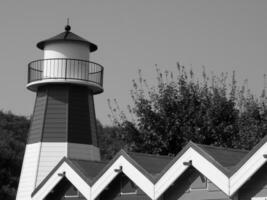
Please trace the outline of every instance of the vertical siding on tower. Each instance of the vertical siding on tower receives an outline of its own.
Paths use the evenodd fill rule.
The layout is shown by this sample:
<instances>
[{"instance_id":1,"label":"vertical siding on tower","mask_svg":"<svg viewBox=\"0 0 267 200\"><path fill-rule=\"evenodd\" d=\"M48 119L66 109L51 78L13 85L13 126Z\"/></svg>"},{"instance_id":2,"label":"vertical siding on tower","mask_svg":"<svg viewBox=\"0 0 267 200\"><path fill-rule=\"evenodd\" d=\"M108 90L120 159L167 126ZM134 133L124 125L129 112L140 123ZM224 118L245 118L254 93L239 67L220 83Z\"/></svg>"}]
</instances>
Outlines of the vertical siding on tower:
<instances>
[{"instance_id":1,"label":"vertical siding on tower","mask_svg":"<svg viewBox=\"0 0 267 200\"><path fill-rule=\"evenodd\" d=\"M88 89L85 87L79 87L71 86L69 89L69 95L68 120L68 142L75 143L88 144L92 144L92 140L90 130L90 121L88 99Z\"/></svg>"},{"instance_id":2,"label":"vertical siding on tower","mask_svg":"<svg viewBox=\"0 0 267 200\"><path fill-rule=\"evenodd\" d=\"M92 140L92 144L96 146L98 146L97 135L96 119L94 103L93 95L91 94L89 94L88 97L89 110L90 120L91 134Z\"/></svg>"},{"instance_id":3,"label":"vertical siding on tower","mask_svg":"<svg viewBox=\"0 0 267 200\"><path fill-rule=\"evenodd\" d=\"M66 141L67 133L67 101L68 91L66 87L58 86L53 86L48 89L48 95L45 120L44 128L43 133L43 141L46 142L59 142Z\"/></svg>"},{"instance_id":4,"label":"vertical siding on tower","mask_svg":"<svg viewBox=\"0 0 267 200\"><path fill-rule=\"evenodd\" d=\"M93 96L86 87L66 85L50 85L41 88L38 90L34 112L30 130L28 139L28 143L41 142L68 142L82 144L92 144L97 146L97 136L95 112Z\"/></svg>"},{"instance_id":5,"label":"vertical siding on tower","mask_svg":"<svg viewBox=\"0 0 267 200\"><path fill-rule=\"evenodd\" d=\"M37 94L36 99L33 116L31 123L31 125L28 136L28 140L27 143L29 144L39 142L41 141L43 125L45 112L46 102L47 99L46 90L39 90Z\"/></svg>"}]
</instances>

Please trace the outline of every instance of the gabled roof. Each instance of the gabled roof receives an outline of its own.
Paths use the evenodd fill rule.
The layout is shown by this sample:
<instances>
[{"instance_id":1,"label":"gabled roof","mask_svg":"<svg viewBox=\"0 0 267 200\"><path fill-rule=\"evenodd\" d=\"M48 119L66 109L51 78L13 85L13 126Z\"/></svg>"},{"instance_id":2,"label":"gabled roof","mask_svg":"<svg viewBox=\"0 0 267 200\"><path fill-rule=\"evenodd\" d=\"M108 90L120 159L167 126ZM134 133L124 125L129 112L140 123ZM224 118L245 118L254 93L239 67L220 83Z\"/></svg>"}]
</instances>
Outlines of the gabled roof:
<instances>
[{"instance_id":1,"label":"gabled roof","mask_svg":"<svg viewBox=\"0 0 267 200\"><path fill-rule=\"evenodd\" d=\"M89 161L64 158L51 172L34 191L33 194L34 196L38 191L49 179L64 162L81 177L90 189L93 199L121 172L125 174L152 199L158 198L178 177L182 175L189 166L192 166L204 175L226 194L230 196L234 194L266 161L264 156L267 152L267 135L251 152L240 150L203 145L190 142L174 157L128 152L121 150L112 160L104 162L94 161Z\"/></svg>"},{"instance_id":2,"label":"gabled roof","mask_svg":"<svg viewBox=\"0 0 267 200\"><path fill-rule=\"evenodd\" d=\"M252 150L247 152L247 153L240 161L240 162L235 165L232 171L232 172L231 176L233 174L247 162L259 149L267 143L267 134L258 144L254 146ZM264 152L267 154L267 151Z\"/></svg>"},{"instance_id":3,"label":"gabled roof","mask_svg":"<svg viewBox=\"0 0 267 200\"><path fill-rule=\"evenodd\" d=\"M92 161L84 160L74 159L70 159L68 160L74 164L72 165L74 165L83 173L85 177L93 182L97 176L103 169L107 164L109 162L99 161Z\"/></svg>"},{"instance_id":4,"label":"gabled roof","mask_svg":"<svg viewBox=\"0 0 267 200\"><path fill-rule=\"evenodd\" d=\"M175 157L169 156L155 155L151 154L139 153L129 152L128 155L147 171L149 173L152 175L156 176L161 173L161 172L171 161Z\"/></svg>"},{"instance_id":5,"label":"gabled roof","mask_svg":"<svg viewBox=\"0 0 267 200\"><path fill-rule=\"evenodd\" d=\"M235 149L229 148L217 147L199 144L196 145L198 146L202 149L217 162L224 167L228 169L230 170L228 171L232 171L235 166L248 154L248 151L244 150Z\"/></svg>"}]
</instances>

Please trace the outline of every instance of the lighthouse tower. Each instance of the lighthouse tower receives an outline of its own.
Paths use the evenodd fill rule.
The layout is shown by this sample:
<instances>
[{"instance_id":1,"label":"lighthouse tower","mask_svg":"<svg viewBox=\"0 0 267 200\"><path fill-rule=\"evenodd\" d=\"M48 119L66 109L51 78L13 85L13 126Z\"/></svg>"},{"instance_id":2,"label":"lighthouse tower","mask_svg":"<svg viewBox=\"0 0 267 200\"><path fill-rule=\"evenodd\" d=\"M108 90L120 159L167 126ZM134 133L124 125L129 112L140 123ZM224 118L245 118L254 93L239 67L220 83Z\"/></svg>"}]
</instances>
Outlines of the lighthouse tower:
<instances>
[{"instance_id":1,"label":"lighthouse tower","mask_svg":"<svg viewBox=\"0 0 267 200\"><path fill-rule=\"evenodd\" d=\"M93 95L103 92L103 67L96 63L90 61L90 54L97 50L97 46L90 42L71 32L71 27L67 24L65 31L49 39L39 42L36 46L44 52L43 59L30 62L28 66L28 81L27 88L36 93L36 97L33 114L26 147L18 190L16 200L29 200L33 191L63 157L86 160L100 160L100 152L97 144L96 121Z\"/></svg>"}]
</instances>

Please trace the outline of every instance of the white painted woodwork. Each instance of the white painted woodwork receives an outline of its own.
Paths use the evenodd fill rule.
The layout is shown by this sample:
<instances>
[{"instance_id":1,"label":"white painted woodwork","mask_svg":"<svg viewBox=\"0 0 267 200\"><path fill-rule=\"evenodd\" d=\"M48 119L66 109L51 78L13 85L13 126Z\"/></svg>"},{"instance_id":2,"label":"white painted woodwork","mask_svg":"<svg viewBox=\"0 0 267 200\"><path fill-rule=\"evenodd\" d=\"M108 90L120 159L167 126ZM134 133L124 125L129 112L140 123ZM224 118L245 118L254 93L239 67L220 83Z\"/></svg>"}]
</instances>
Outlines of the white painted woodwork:
<instances>
[{"instance_id":1,"label":"white painted woodwork","mask_svg":"<svg viewBox=\"0 0 267 200\"><path fill-rule=\"evenodd\" d=\"M43 142L42 144L41 142L40 156L37 173L37 179L35 187L36 186L37 187L41 182L49 173L59 162L64 156L67 157L67 143L47 142Z\"/></svg>"},{"instance_id":2,"label":"white painted woodwork","mask_svg":"<svg viewBox=\"0 0 267 200\"><path fill-rule=\"evenodd\" d=\"M90 51L88 45L83 43L78 42L64 41L59 42L51 43L46 44L44 50L44 59L49 59L44 61L43 78L65 78L65 75L67 78L80 79L88 79L89 70L88 63L84 62L74 62L63 60L57 60L62 58L85 60L89 61L89 55ZM54 58L56 58L56 60L50 60Z\"/></svg>"},{"instance_id":3,"label":"white painted woodwork","mask_svg":"<svg viewBox=\"0 0 267 200\"><path fill-rule=\"evenodd\" d=\"M94 160L99 161L100 159L100 155L99 148L95 147L92 145L79 144L62 142L63 143L57 142L44 142L41 146L39 163L36 186L38 186L40 183L49 173L58 163L63 157L86 160Z\"/></svg>"},{"instance_id":4,"label":"white painted woodwork","mask_svg":"<svg viewBox=\"0 0 267 200\"><path fill-rule=\"evenodd\" d=\"M29 200L32 192L51 171L59 162L63 157L86 160L96 160L96 161L100 160L100 153L98 148L92 145L77 144L64 142L64 143L45 142L41 143L28 144L26 147L23 163L20 179L16 200Z\"/></svg>"},{"instance_id":5,"label":"white painted woodwork","mask_svg":"<svg viewBox=\"0 0 267 200\"><path fill-rule=\"evenodd\" d=\"M71 79L56 79L50 78L52 79L45 79L37 81L33 81L33 82L27 84L26 87L31 90L36 91L38 90L36 89L40 86L53 83L65 84L67 83L79 85L83 85L88 87L94 91L103 91L103 87L102 87L98 84L88 81L79 80Z\"/></svg>"},{"instance_id":6,"label":"white painted woodwork","mask_svg":"<svg viewBox=\"0 0 267 200\"><path fill-rule=\"evenodd\" d=\"M199 153L196 150L192 149L192 151L191 156L193 157L192 162L192 166L195 168L206 177L213 183L218 187L226 194L229 194L229 178L220 170L214 165L211 163L204 157Z\"/></svg>"},{"instance_id":7,"label":"white painted woodwork","mask_svg":"<svg viewBox=\"0 0 267 200\"><path fill-rule=\"evenodd\" d=\"M265 163L267 159L262 156L265 154L267 154L267 143L266 143L260 147L241 167L231 176L230 181L230 195L234 194L250 177L254 175L259 168Z\"/></svg>"},{"instance_id":8,"label":"white painted woodwork","mask_svg":"<svg viewBox=\"0 0 267 200\"><path fill-rule=\"evenodd\" d=\"M172 165L158 181L155 185L155 198L159 198L171 185L173 183L177 180L188 167L182 163L187 162L190 160L192 161L192 166L196 169L222 190L224 193L229 194L229 182L228 177L215 166L211 163L204 157L192 148L190 148Z\"/></svg>"},{"instance_id":9,"label":"white painted woodwork","mask_svg":"<svg viewBox=\"0 0 267 200\"><path fill-rule=\"evenodd\" d=\"M163 176L159 179L155 185L155 197L158 198L174 183L177 178L181 176L184 171L188 168L188 166L183 164L183 162L187 162L191 160L192 158L190 154L191 154L191 149L188 149L171 167L167 170Z\"/></svg>"},{"instance_id":10,"label":"white painted woodwork","mask_svg":"<svg viewBox=\"0 0 267 200\"><path fill-rule=\"evenodd\" d=\"M89 60L89 56L90 52L89 47L87 44L81 42L61 41L59 42L55 42L46 44L44 50L44 59L59 58L71 58L83 60Z\"/></svg>"},{"instance_id":11,"label":"white painted woodwork","mask_svg":"<svg viewBox=\"0 0 267 200\"><path fill-rule=\"evenodd\" d=\"M20 178L19 183L16 199L17 200L27 200L31 199L31 194L33 191L35 187L35 183L37 174L37 170L38 166L40 149L40 143L36 143L34 144L27 144L26 147L23 162Z\"/></svg>"},{"instance_id":12,"label":"white painted woodwork","mask_svg":"<svg viewBox=\"0 0 267 200\"><path fill-rule=\"evenodd\" d=\"M72 183L76 186L78 190L89 196L91 200L96 199L99 195L118 174L119 173L114 170L122 167L122 172L131 180L152 199L157 199L170 187L173 182L178 179L189 166L182 164L185 162L192 161L192 166L205 176L223 192L233 199L238 200L238 195L237 190L267 161L263 156L267 151L267 144L264 144L259 150L255 152L231 178L229 178L212 163L191 147L181 155L154 185L145 175L130 162L126 158L124 155L119 156L113 163L98 179L91 187L85 183L81 183L80 178L79 181L76 174L73 170L70 174L72 178ZM47 193L53 188L46 183L51 189L43 189L39 190ZM256 197L252 199L255 200L266 197ZM78 151L72 155L78 156ZM86 154L80 155L81 159ZM82 149L90 149L88 148L81 147ZM69 165L68 168L72 168ZM63 168L67 170L67 167ZM70 172L72 169L69 169Z\"/></svg>"},{"instance_id":13,"label":"white painted woodwork","mask_svg":"<svg viewBox=\"0 0 267 200\"><path fill-rule=\"evenodd\" d=\"M37 192L33 197L32 200L41 200L45 198L49 193L57 184L63 178L62 176L58 176L59 173L61 173L65 172L65 176L79 191L86 199L90 200L91 192L91 187L74 171L68 164L64 162L53 174L48 180Z\"/></svg>"},{"instance_id":14,"label":"white painted woodwork","mask_svg":"<svg viewBox=\"0 0 267 200\"><path fill-rule=\"evenodd\" d=\"M92 187L92 194L91 199L96 199L97 197L107 186L118 174L119 173L114 170L120 168L120 165L122 168L122 172L140 188L152 199L154 199L154 184L141 172L132 165L128 160L123 157L125 156L120 156L105 172L94 184Z\"/></svg>"}]
</instances>

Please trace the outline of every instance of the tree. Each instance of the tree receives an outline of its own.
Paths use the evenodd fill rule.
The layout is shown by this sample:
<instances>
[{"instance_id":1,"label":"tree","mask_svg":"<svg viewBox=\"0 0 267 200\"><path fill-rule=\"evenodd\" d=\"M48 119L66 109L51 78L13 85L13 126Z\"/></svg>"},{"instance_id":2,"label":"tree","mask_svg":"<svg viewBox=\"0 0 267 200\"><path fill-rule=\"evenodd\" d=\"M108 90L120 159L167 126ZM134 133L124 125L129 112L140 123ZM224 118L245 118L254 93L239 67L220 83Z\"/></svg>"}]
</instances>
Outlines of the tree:
<instances>
[{"instance_id":1,"label":"tree","mask_svg":"<svg viewBox=\"0 0 267 200\"><path fill-rule=\"evenodd\" d=\"M122 139L121 137L120 130L118 127L112 126L107 126L103 127L101 123L97 120L98 140L100 150L101 154L101 159L104 160L108 160L112 159L115 154L121 149L123 148L125 144Z\"/></svg>"},{"instance_id":2,"label":"tree","mask_svg":"<svg viewBox=\"0 0 267 200\"><path fill-rule=\"evenodd\" d=\"M228 83L228 75L224 73L219 76L212 75L208 77L204 68L201 81L196 80L192 71L188 73L184 67L179 64L177 66L177 76L169 72L162 73L159 68L156 68L157 76L157 82L155 86L150 87L142 76L140 70L138 81L133 80L133 87L132 93L133 106L129 107L129 114L133 119L129 120L115 99L114 104L109 101L111 113L111 118L116 126L120 127L123 138L126 144L126 148L133 151L160 154L177 154L186 143L190 140L194 142L210 145L226 147L249 149L265 135L266 125L266 111L265 102L261 102L247 91L245 87L238 88L235 78L235 72L233 72L231 83Z\"/></svg>"},{"instance_id":3,"label":"tree","mask_svg":"<svg viewBox=\"0 0 267 200\"><path fill-rule=\"evenodd\" d=\"M29 120L25 117L13 115L11 112L5 113L0 111L0 199L10 200L15 199L18 183L24 152L27 135L26 137L29 127Z\"/></svg>"},{"instance_id":4,"label":"tree","mask_svg":"<svg viewBox=\"0 0 267 200\"><path fill-rule=\"evenodd\" d=\"M248 150L255 146L266 134L267 128L267 113L266 104L265 100L266 100L265 94L261 95L261 99L255 99L255 97L249 93L245 99L243 99L243 104L242 108L240 112L238 124L239 126L239 141L237 141L238 145L237 145L239 148L248 149Z\"/></svg>"}]
</instances>

